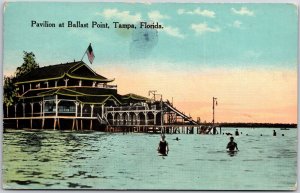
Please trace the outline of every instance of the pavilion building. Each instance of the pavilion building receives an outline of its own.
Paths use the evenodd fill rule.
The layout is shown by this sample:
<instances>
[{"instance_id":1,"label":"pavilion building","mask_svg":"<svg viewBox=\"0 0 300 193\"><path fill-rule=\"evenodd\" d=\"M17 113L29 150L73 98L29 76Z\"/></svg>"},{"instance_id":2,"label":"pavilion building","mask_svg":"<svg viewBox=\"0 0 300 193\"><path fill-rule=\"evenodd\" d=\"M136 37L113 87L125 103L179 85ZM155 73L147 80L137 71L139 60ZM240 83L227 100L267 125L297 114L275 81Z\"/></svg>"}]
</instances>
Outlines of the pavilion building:
<instances>
[{"instance_id":1,"label":"pavilion building","mask_svg":"<svg viewBox=\"0 0 300 193\"><path fill-rule=\"evenodd\" d=\"M131 93L124 95L118 94L116 85L111 84L115 79L110 79L98 74L82 61L73 61L75 62L54 65L37 68L18 78L16 84L18 88L18 102L12 106L4 108L4 122L4 128L16 128L20 129L25 128L37 129L84 130L95 130L106 131L109 129L122 128L126 127L147 129L151 127L178 123L178 119L181 119L181 123L192 124L196 124L191 118L180 112L169 103L161 101L154 101L148 98Z\"/></svg>"}]
</instances>

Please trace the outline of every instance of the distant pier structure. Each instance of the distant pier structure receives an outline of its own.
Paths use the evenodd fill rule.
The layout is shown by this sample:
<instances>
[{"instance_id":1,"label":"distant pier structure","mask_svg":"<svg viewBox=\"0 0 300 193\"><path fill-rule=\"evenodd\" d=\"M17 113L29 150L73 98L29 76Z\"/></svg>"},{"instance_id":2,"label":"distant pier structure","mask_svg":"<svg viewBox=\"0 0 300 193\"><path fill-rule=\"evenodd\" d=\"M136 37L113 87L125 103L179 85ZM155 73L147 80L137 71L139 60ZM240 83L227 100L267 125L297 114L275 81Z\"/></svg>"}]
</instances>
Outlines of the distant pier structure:
<instances>
[{"instance_id":1,"label":"distant pier structure","mask_svg":"<svg viewBox=\"0 0 300 193\"><path fill-rule=\"evenodd\" d=\"M94 130L110 132L141 132L174 133L209 133L212 127L201 125L190 117L178 110L168 100L163 102L162 97L158 100L145 97L130 93L125 95L118 94L116 85L111 84L115 79L110 79L98 74L82 61L73 61L75 62L54 65L38 68L22 76L18 79L16 84L18 88L18 102L11 106L4 106L4 128L31 129L75 130L73 131L88 130Z\"/></svg>"}]
</instances>

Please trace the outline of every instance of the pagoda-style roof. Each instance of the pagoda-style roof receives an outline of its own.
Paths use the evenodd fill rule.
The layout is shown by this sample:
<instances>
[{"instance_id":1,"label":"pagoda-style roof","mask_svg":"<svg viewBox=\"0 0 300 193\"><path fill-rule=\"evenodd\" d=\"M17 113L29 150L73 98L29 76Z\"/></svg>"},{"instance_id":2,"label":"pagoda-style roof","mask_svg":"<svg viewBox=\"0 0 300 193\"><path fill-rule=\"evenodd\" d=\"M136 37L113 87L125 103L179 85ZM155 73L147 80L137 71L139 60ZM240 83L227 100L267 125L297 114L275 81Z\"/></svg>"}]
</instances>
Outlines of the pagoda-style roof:
<instances>
[{"instance_id":1,"label":"pagoda-style roof","mask_svg":"<svg viewBox=\"0 0 300 193\"><path fill-rule=\"evenodd\" d=\"M71 78L83 80L91 80L101 82L110 82L114 80L115 79L107 79L107 78L100 75L95 72L86 64L82 61L73 61L75 62L61 64L53 65L42 67L35 69L24 75L18 78L17 83L15 84L19 84L35 82L53 80L60 79L66 76Z\"/></svg>"},{"instance_id":2,"label":"pagoda-style roof","mask_svg":"<svg viewBox=\"0 0 300 193\"><path fill-rule=\"evenodd\" d=\"M149 98L138 95L131 93L128 94L122 96L122 98L123 101L138 101L142 102L140 101L146 101L144 102L149 101L151 100Z\"/></svg>"},{"instance_id":3,"label":"pagoda-style roof","mask_svg":"<svg viewBox=\"0 0 300 193\"><path fill-rule=\"evenodd\" d=\"M63 87L59 88L55 88L39 89L35 89L29 90L20 96L21 99L30 98L40 97L56 95L71 96L77 97L80 96L89 96L94 97L92 96L110 95L117 96L118 99L118 96L117 91L113 89L106 89L94 87Z\"/></svg>"},{"instance_id":4,"label":"pagoda-style roof","mask_svg":"<svg viewBox=\"0 0 300 193\"><path fill-rule=\"evenodd\" d=\"M101 96L84 96L78 97L78 101L82 102L80 103L89 104L105 104L107 101L112 100L110 101L115 101L119 104L121 104L121 103L115 96L111 95L103 95Z\"/></svg>"}]
</instances>

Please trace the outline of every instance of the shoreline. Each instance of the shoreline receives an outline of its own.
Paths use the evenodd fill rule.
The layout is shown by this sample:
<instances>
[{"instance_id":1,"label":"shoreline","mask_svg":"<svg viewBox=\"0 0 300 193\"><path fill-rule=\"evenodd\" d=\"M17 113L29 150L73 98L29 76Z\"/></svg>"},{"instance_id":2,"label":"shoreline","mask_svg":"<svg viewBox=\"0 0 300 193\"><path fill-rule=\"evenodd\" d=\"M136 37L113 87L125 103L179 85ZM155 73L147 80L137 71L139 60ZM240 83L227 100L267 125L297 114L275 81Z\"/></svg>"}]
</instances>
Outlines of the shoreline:
<instances>
[{"instance_id":1,"label":"shoreline","mask_svg":"<svg viewBox=\"0 0 300 193\"><path fill-rule=\"evenodd\" d=\"M221 123L217 125L221 127L245 127L262 128L297 128L297 124L293 124L277 123Z\"/></svg>"}]
</instances>

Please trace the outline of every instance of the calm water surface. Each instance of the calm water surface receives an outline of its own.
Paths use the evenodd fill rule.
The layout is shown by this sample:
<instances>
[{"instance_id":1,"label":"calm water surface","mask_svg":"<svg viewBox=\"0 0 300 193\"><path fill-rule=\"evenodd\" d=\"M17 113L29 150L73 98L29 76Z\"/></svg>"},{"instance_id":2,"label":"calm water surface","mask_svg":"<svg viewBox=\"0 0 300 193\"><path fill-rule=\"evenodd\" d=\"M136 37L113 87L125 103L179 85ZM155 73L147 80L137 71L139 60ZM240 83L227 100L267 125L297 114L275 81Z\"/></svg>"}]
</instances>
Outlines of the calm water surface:
<instances>
[{"instance_id":1,"label":"calm water surface","mask_svg":"<svg viewBox=\"0 0 300 193\"><path fill-rule=\"evenodd\" d=\"M273 128L242 128L238 130L244 134L234 138L241 150L233 156L228 154L225 148L230 138L225 135L167 134L165 139L169 142L170 151L167 157L158 156L156 149L160 139L160 134L149 134L131 133L127 134L115 133L88 132L84 133L49 131L36 132L9 130L3 136L3 188L22 189L149 189L210 190L291 190L295 189L297 165L297 129L284 130L276 129L277 137L272 136ZM234 133L235 129L228 128L221 131ZM179 136L179 141L173 140Z\"/></svg>"}]
</instances>

